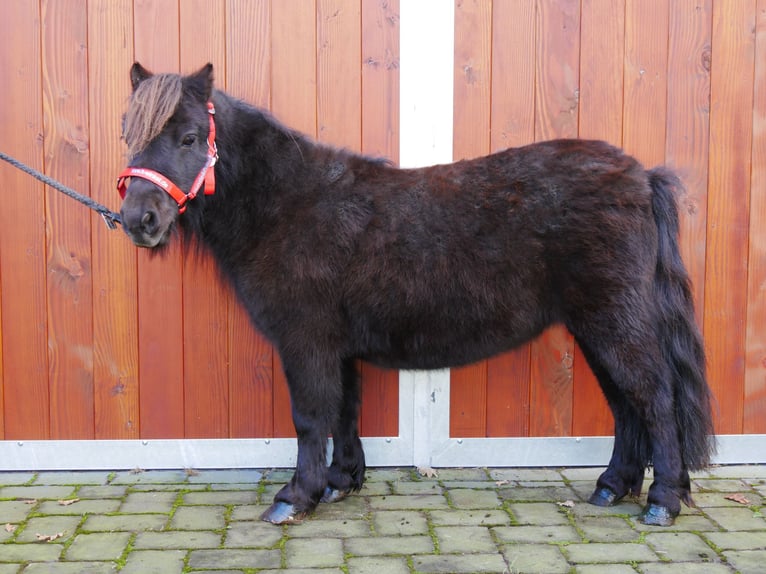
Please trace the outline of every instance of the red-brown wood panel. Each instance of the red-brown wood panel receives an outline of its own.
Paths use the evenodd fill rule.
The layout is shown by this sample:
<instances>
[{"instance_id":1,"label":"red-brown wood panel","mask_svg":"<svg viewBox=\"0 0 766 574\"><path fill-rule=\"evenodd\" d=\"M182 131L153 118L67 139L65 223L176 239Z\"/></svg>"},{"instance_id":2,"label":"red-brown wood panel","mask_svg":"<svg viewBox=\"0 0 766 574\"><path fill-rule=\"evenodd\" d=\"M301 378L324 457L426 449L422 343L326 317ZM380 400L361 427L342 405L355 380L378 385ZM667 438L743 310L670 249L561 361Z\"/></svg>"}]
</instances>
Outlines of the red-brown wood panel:
<instances>
[{"instance_id":1,"label":"red-brown wood panel","mask_svg":"<svg viewBox=\"0 0 766 574\"><path fill-rule=\"evenodd\" d=\"M491 120L490 151L528 144L534 140L536 30L535 25L535 3L524 0L515 0L507 2L492 3L492 47ZM489 436L528 436L530 425L531 344L526 344L513 351L489 360L487 368L487 431Z\"/></svg>"},{"instance_id":2,"label":"red-brown wood panel","mask_svg":"<svg viewBox=\"0 0 766 574\"><path fill-rule=\"evenodd\" d=\"M46 196L48 347L50 377L49 381L51 410L51 439L81 439L94 437L94 419L92 285L90 229L90 213L57 191L47 189ZM41 2L42 35L43 104L45 139L45 168L50 176L84 193L88 194L89 156L88 128L87 17L86 5L76 0Z\"/></svg>"},{"instance_id":3,"label":"red-brown wood panel","mask_svg":"<svg viewBox=\"0 0 766 574\"><path fill-rule=\"evenodd\" d=\"M361 152L376 157L386 157L398 163L399 87L399 1L362 0L361 5ZM360 433L364 436L395 436L399 434L398 384L399 376L397 371L380 369L364 362L360 368L362 380L360 418Z\"/></svg>"},{"instance_id":4,"label":"red-brown wood panel","mask_svg":"<svg viewBox=\"0 0 766 574\"><path fill-rule=\"evenodd\" d=\"M144 249L136 249L138 276L138 310L140 404L141 438L182 438L184 434L184 403L183 378L184 372L182 272L183 262L181 241L174 241L160 257ZM133 37L135 59L151 70L158 72L179 72L179 25L178 2L174 0L134 0ZM123 74L126 99L131 89L127 70L115 74Z\"/></svg>"},{"instance_id":5,"label":"red-brown wood panel","mask_svg":"<svg viewBox=\"0 0 766 574\"><path fill-rule=\"evenodd\" d=\"M118 231L109 230L97 214L91 212L93 294L94 406L95 438L138 438L140 426L139 418L137 296L135 247ZM132 34L132 0L92 0L88 4L88 60L91 168L90 189L95 200L117 210L120 200L114 190L114 176L122 167L124 149L120 140L121 115L124 111L126 76L125 72L132 62L132 47L123 40Z\"/></svg>"},{"instance_id":6,"label":"red-brown wood panel","mask_svg":"<svg viewBox=\"0 0 766 574\"><path fill-rule=\"evenodd\" d=\"M44 439L50 437L47 339L44 186L3 162L0 166L0 186L3 190L3 206L0 210L0 280L2 312L4 439ZM0 72L8 80L3 91L3 104L0 108L0 120L5 136L2 145L3 150L38 170L43 168L43 139L39 1L29 1L9 3L3 9L3 29L0 35Z\"/></svg>"},{"instance_id":7,"label":"red-brown wood panel","mask_svg":"<svg viewBox=\"0 0 766 574\"><path fill-rule=\"evenodd\" d=\"M715 423L717 432L723 434L743 432L744 368L743 352L746 342L749 207L751 175L750 164L753 126L754 34L756 19L754 0L744 0L740 2L716 2L713 6L712 28L711 99L706 275L704 325L709 364L709 378L716 398Z\"/></svg>"},{"instance_id":8,"label":"red-brown wood panel","mask_svg":"<svg viewBox=\"0 0 766 574\"><path fill-rule=\"evenodd\" d=\"M622 142L622 128L625 0L586 0L582 2L581 27L579 114L578 134L580 138L605 140L619 147ZM577 436L595 436L613 434L614 422L599 385L579 347L575 344L573 371L573 398L572 433Z\"/></svg>"},{"instance_id":9,"label":"red-brown wood panel","mask_svg":"<svg viewBox=\"0 0 766 574\"><path fill-rule=\"evenodd\" d=\"M766 154L766 0L759 0L757 9L753 121L750 221L750 231L748 267L748 302L746 347L744 416L743 433L766 433L766 340L763 335L766 331L766 227L763 223L766 219Z\"/></svg>"},{"instance_id":10,"label":"red-brown wood panel","mask_svg":"<svg viewBox=\"0 0 766 574\"><path fill-rule=\"evenodd\" d=\"M563 137L576 137L578 122L579 56L579 5L571 2L550 2L541 0L536 3L536 32L535 137L537 141ZM563 326L555 326L550 328L531 344L531 373L532 374L530 436L565 436L571 434L572 420L572 370L574 358L574 341Z\"/></svg>"},{"instance_id":11,"label":"red-brown wood panel","mask_svg":"<svg viewBox=\"0 0 766 574\"><path fill-rule=\"evenodd\" d=\"M191 250L184 259L183 278L184 356L184 389L185 437L223 438L229 435L228 335L228 308L229 290L219 279L219 272L209 253ZM198 70L208 62L214 63L215 85L226 88L225 5L224 0L188 0L180 3L180 71L187 74ZM204 15L205 34L200 34L200 15Z\"/></svg>"},{"instance_id":12,"label":"red-brown wood panel","mask_svg":"<svg viewBox=\"0 0 766 574\"><path fill-rule=\"evenodd\" d=\"M490 149L490 102L491 80L492 12L492 3L486 0L466 0L455 4L454 94L453 143L453 159L457 160L476 157L488 154ZM452 436L469 437L486 437L487 387L487 361L482 361L465 367L452 369L450 376L450 432Z\"/></svg>"},{"instance_id":13,"label":"red-brown wood panel","mask_svg":"<svg viewBox=\"0 0 766 574\"><path fill-rule=\"evenodd\" d=\"M273 437L273 349L263 337L254 330L247 314L232 293L230 300L228 321L229 333L229 414L230 436L235 437ZM226 65L226 88L228 92L253 104L266 108L270 106L270 54L271 44L269 0L229 0L227 4Z\"/></svg>"}]
</instances>

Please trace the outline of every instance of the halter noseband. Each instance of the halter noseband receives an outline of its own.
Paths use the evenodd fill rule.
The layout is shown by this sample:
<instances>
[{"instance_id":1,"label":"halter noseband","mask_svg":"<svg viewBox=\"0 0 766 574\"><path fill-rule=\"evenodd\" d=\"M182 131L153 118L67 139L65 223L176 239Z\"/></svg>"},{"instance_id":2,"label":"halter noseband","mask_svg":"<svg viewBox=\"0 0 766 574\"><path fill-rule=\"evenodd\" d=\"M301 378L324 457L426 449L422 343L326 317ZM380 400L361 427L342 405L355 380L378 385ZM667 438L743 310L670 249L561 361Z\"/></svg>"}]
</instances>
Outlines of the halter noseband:
<instances>
[{"instance_id":1,"label":"halter noseband","mask_svg":"<svg viewBox=\"0 0 766 574\"><path fill-rule=\"evenodd\" d=\"M169 194L177 203L179 207L179 213L183 213L186 208L186 202L196 197L204 181L204 195L212 195L215 190L214 166L218 158L217 148L215 141L216 134L214 118L215 110L212 102L208 102L207 107L209 118L209 132L207 140L208 145L207 160L195 179L188 193L184 193L179 187L163 175L156 171L139 167L127 167L119 175L117 182L117 188L121 198L125 198L127 187L127 179L135 177L147 180Z\"/></svg>"}]
</instances>

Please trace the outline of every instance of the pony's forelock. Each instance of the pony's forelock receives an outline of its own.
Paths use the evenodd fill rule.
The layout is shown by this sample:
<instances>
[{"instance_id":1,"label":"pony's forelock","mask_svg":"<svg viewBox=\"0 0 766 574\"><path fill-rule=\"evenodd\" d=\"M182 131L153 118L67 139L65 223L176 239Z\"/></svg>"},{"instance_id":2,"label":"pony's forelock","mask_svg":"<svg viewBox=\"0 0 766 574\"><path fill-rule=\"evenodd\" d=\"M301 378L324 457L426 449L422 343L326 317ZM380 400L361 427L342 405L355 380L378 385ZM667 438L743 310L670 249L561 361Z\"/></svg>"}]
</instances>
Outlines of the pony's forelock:
<instances>
[{"instance_id":1,"label":"pony's forelock","mask_svg":"<svg viewBox=\"0 0 766 574\"><path fill-rule=\"evenodd\" d=\"M128 147L128 156L133 157L142 151L152 140L158 136L174 113L182 97L182 79L180 75L174 74L157 74L141 82L131 96L125 118L124 138Z\"/></svg>"}]
</instances>

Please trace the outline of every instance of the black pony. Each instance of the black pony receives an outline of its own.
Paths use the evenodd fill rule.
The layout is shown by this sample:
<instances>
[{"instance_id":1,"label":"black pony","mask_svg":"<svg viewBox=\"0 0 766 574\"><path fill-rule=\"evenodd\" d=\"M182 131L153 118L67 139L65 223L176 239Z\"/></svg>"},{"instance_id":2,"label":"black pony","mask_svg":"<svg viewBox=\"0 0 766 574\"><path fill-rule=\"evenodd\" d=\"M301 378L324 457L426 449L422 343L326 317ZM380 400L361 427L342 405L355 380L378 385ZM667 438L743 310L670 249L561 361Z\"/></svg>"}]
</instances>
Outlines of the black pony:
<instances>
[{"instance_id":1,"label":"black pony","mask_svg":"<svg viewBox=\"0 0 766 574\"><path fill-rule=\"evenodd\" d=\"M463 365L508 350L540 334L549 324L562 323L571 331L596 375L615 417L615 441L612 457L589 502L604 506L640 492L646 467L653 462L654 477L641 518L647 524L670 525L681 510L680 501L691 504L689 471L704 468L710 461L712 426L703 345L695 323L690 284L678 250L677 178L664 168L646 170L634 159L602 141L557 140L507 150L481 158L421 169L398 169L387 163L323 145L279 124L265 112L213 89L212 64L189 76L153 75L136 63L131 70L133 92L123 125L131 165L121 176L123 228L136 245L153 248L164 246L178 226L212 253L258 329L272 342L281 357L289 387L298 444L296 472L261 518L276 523L299 521L323 501L335 501L361 488L366 467L357 428L359 391L355 362L358 358L387 368L430 369ZM334 443L331 466L326 467L326 442L331 432Z\"/></svg>"}]
</instances>

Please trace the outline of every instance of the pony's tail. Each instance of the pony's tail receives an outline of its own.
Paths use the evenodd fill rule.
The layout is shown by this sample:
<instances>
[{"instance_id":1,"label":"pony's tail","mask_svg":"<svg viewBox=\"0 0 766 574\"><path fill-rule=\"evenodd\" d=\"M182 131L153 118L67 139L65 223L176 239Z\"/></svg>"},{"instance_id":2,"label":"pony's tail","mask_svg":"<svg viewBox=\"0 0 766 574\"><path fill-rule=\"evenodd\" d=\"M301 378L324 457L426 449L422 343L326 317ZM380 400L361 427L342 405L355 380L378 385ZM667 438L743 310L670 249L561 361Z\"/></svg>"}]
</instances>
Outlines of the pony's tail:
<instances>
[{"instance_id":1,"label":"pony's tail","mask_svg":"<svg viewBox=\"0 0 766 574\"><path fill-rule=\"evenodd\" d=\"M701 335L696 325L690 279L682 261L678 245L679 223L678 211L674 191L683 189L680 180L666 168L656 168L648 171L649 182L652 189L652 206L658 231L658 251L655 278L654 282L657 301L660 307L659 334L662 351L671 370L673 381L675 413L684 464L688 470L699 470L709 465L714 449L713 426L711 408L711 394L706 379L705 353Z\"/></svg>"}]
</instances>

